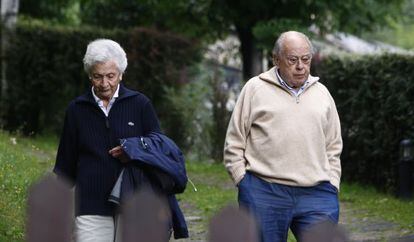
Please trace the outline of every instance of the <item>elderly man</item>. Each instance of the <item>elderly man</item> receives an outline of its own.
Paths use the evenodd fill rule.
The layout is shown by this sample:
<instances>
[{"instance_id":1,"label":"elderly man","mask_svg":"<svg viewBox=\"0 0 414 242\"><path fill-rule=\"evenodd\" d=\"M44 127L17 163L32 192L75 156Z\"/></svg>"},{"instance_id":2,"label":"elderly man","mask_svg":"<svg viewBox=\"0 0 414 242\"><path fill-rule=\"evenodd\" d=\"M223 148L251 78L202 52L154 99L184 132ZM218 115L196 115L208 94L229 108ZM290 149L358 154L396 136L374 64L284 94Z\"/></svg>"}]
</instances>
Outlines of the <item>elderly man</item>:
<instances>
[{"instance_id":1,"label":"elderly man","mask_svg":"<svg viewBox=\"0 0 414 242\"><path fill-rule=\"evenodd\" d=\"M338 193L341 173L340 156L342 149L340 122L333 98L324 85L318 82L319 78L309 75L313 50L312 44L304 34L292 30L281 34L275 43L273 54L274 67L247 82L242 90L235 107L227 131L224 152L224 164L238 188L238 198L240 206L245 207L254 214L260 227L261 241L268 242L273 241L278 242L287 240L289 227L299 241L303 233L316 223L330 221L337 224L339 215Z\"/></svg>"},{"instance_id":2,"label":"elderly man","mask_svg":"<svg viewBox=\"0 0 414 242\"><path fill-rule=\"evenodd\" d=\"M88 45L84 59L84 68L89 77L91 84L91 89L71 102L66 111L66 116L58 150L54 172L59 176L66 178L75 185L76 201L75 238L76 242L92 241L107 242L114 241L115 233L115 225L114 220L115 206L107 200L124 164L128 159L118 143L120 138L137 137L153 132L160 132L159 122L150 100L141 93L127 89L120 83L127 65L126 53L118 43L107 39L98 39Z\"/></svg>"}]
</instances>

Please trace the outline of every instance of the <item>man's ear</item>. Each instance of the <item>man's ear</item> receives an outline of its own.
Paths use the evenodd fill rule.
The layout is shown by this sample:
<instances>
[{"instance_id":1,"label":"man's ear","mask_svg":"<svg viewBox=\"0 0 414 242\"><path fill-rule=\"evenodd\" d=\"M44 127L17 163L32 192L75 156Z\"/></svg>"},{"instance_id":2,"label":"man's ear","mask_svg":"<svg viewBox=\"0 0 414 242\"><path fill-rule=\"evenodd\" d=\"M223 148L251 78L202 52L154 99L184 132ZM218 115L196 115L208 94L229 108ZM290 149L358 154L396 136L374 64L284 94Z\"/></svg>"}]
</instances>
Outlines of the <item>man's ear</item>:
<instances>
[{"instance_id":1,"label":"man's ear","mask_svg":"<svg viewBox=\"0 0 414 242\"><path fill-rule=\"evenodd\" d=\"M272 57L273 64L274 66L278 66L279 62L279 57L278 59L277 55L273 54Z\"/></svg>"},{"instance_id":2,"label":"man's ear","mask_svg":"<svg viewBox=\"0 0 414 242\"><path fill-rule=\"evenodd\" d=\"M122 81L123 73L121 73L119 77L120 81Z\"/></svg>"}]
</instances>

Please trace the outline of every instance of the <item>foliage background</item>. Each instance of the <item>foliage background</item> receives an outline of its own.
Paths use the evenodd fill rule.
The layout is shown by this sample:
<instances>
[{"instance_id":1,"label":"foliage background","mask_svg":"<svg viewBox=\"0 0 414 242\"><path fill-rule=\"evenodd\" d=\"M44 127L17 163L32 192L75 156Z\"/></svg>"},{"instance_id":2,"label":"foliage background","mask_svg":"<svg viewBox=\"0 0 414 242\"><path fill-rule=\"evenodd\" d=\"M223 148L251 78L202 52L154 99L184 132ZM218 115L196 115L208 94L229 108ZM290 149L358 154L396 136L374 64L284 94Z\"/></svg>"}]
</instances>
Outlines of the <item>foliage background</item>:
<instances>
[{"instance_id":1,"label":"foliage background","mask_svg":"<svg viewBox=\"0 0 414 242\"><path fill-rule=\"evenodd\" d=\"M87 0L54 1L48 0L40 1L28 0L21 3L19 21L7 56L7 75L10 85L7 99L2 97L0 114L2 126L6 129L31 134L50 132L59 133L65 108L69 100L83 92L88 86L87 77L83 70L81 61L86 44L97 37L111 38L121 43L127 51L130 65L125 76L127 86L143 92L154 102L164 130L171 137L188 153L192 153L198 158L205 157L220 162L226 127L230 113L227 107L229 96L222 73L214 68L197 68L204 45L231 32L241 41L240 51L246 76L257 71L254 59L263 60L261 54L269 53L274 40L280 32L293 28L307 32L311 25L316 35L338 31L357 33L377 29L390 24L405 26L412 24L412 10L414 5L412 0L374 1L369 0L331 1L322 0L308 1L277 1L261 2L222 0L203 0L195 2L190 0L167 1L161 0L124 1L116 0L91 1ZM337 102L342 121L345 148L343 154L344 178L375 184L387 191L396 187L396 167L398 163L398 143L403 138L413 138L412 123L412 73L412 57L386 56L326 58L317 65L317 73L327 85ZM180 32L185 38L168 31ZM137 28L133 26L147 26L147 28Z\"/></svg>"},{"instance_id":2,"label":"foliage background","mask_svg":"<svg viewBox=\"0 0 414 242\"><path fill-rule=\"evenodd\" d=\"M393 191L397 185L397 172L399 157L399 142L406 138L414 138L414 57L389 54L384 55L332 57L326 58L316 67L317 73L321 77L321 81L327 86L335 100L341 121L344 146L342 157L343 176L344 180L358 181L364 184L371 184L383 190Z\"/></svg>"},{"instance_id":3,"label":"foliage background","mask_svg":"<svg viewBox=\"0 0 414 242\"><path fill-rule=\"evenodd\" d=\"M203 217L211 216L222 205L235 199L233 186L220 187L230 180L221 165L194 161L210 158L220 163L225 131L230 113L227 107L229 97L223 72L197 65L203 46L230 33L235 34L242 44L239 50L243 59L246 80L258 71L264 54L269 54L275 38L284 30L297 29L307 33L311 25L316 35L342 31L365 36L409 48L414 48L413 39L413 0L358 0L338 1L316 0L297 1L193 0L145 0L133 1L111 0L23 0L21 4L17 29L12 35L9 52L1 57L7 61L7 75L10 85L7 99L1 96L0 111L0 127L26 134L59 133L65 107L69 100L82 93L88 86L87 77L83 70L81 61L87 42L99 37L111 38L121 43L128 52L129 64L124 82L130 87L141 91L153 100L164 129L190 155L188 170L200 189L199 193L182 194L181 200L195 203L197 208L203 211ZM374 185L382 190L393 191L397 185L398 145L403 138L414 138L413 120L413 57L392 55L368 56L329 57L316 64L316 73L329 88L337 103L342 123L344 146L342 158L344 180ZM52 141L29 140L7 134L0 131L0 189L3 195L0 200L0 241L22 241L24 236L24 220L25 200L28 186L53 165L57 141L53 137ZM391 198L382 198L365 187L355 189L345 183L341 192L341 201L348 201L365 210L377 209L374 214L396 220L401 219L412 228L412 204L393 200L391 205L384 206Z\"/></svg>"},{"instance_id":4,"label":"foliage background","mask_svg":"<svg viewBox=\"0 0 414 242\"><path fill-rule=\"evenodd\" d=\"M13 34L13 39L6 55L7 65L7 77L9 84L7 99L2 99L1 107L2 126L9 130L19 130L26 134L30 134L42 132L52 132L59 133L65 109L70 100L83 93L89 85L88 76L84 73L82 61L86 46L89 42L97 38L110 38L120 43L126 51L129 63L123 82L132 89L139 90L152 100L157 110L161 120L165 120L162 124L166 131L173 130L178 121L167 115L171 107L165 96L165 87L176 88L186 82L185 67L200 57L196 47L197 44L181 37L167 32L161 33L155 30L144 28L136 28L128 31L118 30L105 30L97 28L77 28L52 25L31 21L29 22L20 22Z\"/></svg>"},{"instance_id":5,"label":"foliage background","mask_svg":"<svg viewBox=\"0 0 414 242\"><path fill-rule=\"evenodd\" d=\"M1 115L4 127L10 130L19 130L26 134L50 132L59 133L65 108L69 100L82 93L88 86L87 76L83 71L81 62L86 44L93 39L100 37L111 38L121 43L127 51L129 64L124 80L127 86L142 92L151 98L156 108L165 132L181 146L185 152L192 153L197 159L210 158L216 161L221 161L224 136L230 114L226 107L229 97L222 71L206 64L194 65L199 60L200 52L196 51L197 45L187 39L168 33L161 33L153 29L137 28L130 31L47 26L41 23L29 23L21 22L15 32L15 39L8 53L8 78L10 83L8 99L2 103ZM341 118L344 143L343 157L343 179L373 184L383 189L392 191L397 186L398 145L403 138L414 138L414 112L412 108L414 99L414 58L409 56L389 55L368 56L328 57L317 63L315 67L316 73L328 87L336 101Z\"/></svg>"}]
</instances>

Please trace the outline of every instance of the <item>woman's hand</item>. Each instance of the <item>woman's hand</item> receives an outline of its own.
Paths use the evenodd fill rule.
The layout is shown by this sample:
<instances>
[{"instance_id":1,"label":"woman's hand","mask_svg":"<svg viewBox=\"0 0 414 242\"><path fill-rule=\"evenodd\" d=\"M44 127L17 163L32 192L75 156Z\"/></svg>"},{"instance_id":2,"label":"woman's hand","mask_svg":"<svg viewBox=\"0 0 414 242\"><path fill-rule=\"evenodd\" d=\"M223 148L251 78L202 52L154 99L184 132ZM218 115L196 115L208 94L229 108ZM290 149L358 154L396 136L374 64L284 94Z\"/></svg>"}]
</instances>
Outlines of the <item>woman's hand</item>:
<instances>
[{"instance_id":1,"label":"woman's hand","mask_svg":"<svg viewBox=\"0 0 414 242\"><path fill-rule=\"evenodd\" d=\"M109 149L109 154L113 156L115 158L119 159L122 163L126 163L130 161L129 157L126 154L123 150L121 146L117 146L110 150Z\"/></svg>"}]
</instances>

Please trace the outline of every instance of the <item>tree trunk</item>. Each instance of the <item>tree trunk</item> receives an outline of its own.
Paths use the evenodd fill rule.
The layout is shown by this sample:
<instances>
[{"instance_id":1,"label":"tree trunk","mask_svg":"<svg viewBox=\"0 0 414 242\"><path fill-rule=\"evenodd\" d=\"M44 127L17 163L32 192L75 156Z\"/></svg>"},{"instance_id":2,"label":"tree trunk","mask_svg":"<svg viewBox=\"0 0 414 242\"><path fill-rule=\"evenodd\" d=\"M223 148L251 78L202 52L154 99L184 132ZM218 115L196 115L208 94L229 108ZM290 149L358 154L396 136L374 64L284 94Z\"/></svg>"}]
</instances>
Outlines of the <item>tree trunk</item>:
<instances>
[{"instance_id":1,"label":"tree trunk","mask_svg":"<svg viewBox=\"0 0 414 242\"><path fill-rule=\"evenodd\" d=\"M19 0L1 0L1 15L2 25L9 29L15 28L14 27L15 25L17 20L17 16L19 4Z\"/></svg>"},{"instance_id":2,"label":"tree trunk","mask_svg":"<svg viewBox=\"0 0 414 242\"><path fill-rule=\"evenodd\" d=\"M223 150L225 139L227 127L230 118L230 114L226 107L227 102L229 98L229 94L228 89L224 88L222 84L224 80L220 76L220 71L218 66L213 65L213 75L210 80L210 84L212 89L212 95L210 95L210 102L214 105L212 106L213 122L213 126L211 131L212 143L212 150L211 154L215 162L221 163L223 159Z\"/></svg>"},{"instance_id":3,"label":"tree trunk","mask_svg":"<svg viewBox=\"0 0 414 242\"><path fill-rule=\"evenodd\" d=\"M17 16L19 4L19 0L1 0L1 59L1 92L0 101L7 99L8 84L7 80L6 73L7 64L5 54L7 49L9 45L10 38L10 34L15 27L17 20Z\"/></svg>"},{"instance_id":4,"label":"tree trunk","mask_svg":"<svg viewBox=\"0 0 414 242\"><path fill-rule=\"evenodd\" d=\"M236 26L236 30L241 44L240 48L242 56L243 68L243 80L247 81L250 78L259 74L263 71L262 65L263 55L262 50L257 47L257 44L252 32L252 26L246 26L248 27L240 26Z\"/></svg>"}]
</instances>

